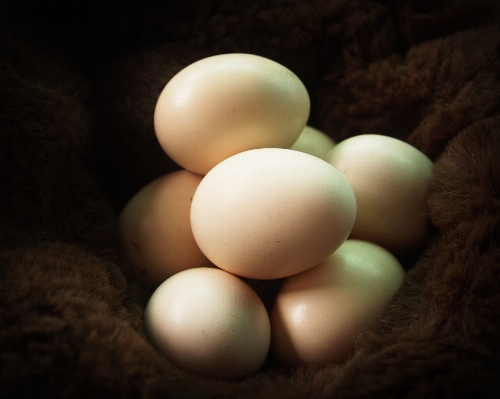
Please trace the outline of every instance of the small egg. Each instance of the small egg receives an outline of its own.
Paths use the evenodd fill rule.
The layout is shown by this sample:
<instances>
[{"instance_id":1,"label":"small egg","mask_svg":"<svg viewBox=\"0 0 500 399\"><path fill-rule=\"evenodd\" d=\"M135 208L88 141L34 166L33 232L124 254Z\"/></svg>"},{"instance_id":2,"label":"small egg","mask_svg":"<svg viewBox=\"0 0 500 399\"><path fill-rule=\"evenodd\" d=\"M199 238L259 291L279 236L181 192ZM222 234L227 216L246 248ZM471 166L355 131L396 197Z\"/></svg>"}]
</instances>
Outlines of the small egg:
<instances>
[{"instance_id":1,"label":"small egg","mask_svg":"<svg viewBox=\"0 0 500 399\"><path fill-rule=\"evenodd\" d=\"M328 135L310 126L306 125L304 129L300 135L297 140L290 149L303 152L317 157L321 159L326 160L329 152L335 145L335 141L331 139Z\"/></svg>"},{"instance_id":2,"label":"small egg","mask_svg":"<svg viewBox=\"0 0 500 399\"><path fill-rule=\"evenodd\" d=\"M181 272L171 277L159 286L150 299L145 310L145 326L152 340L163 353L179 366L207 376L231 379L247 376L259 370L262 366L268 354L270 342L270 323L265 307L256 293L247 284L237 277L220 269L210 268L196 268Z\"/></svg>"},{"instance_id":3,"label":"small egg","mask_svg":"<svg viewBox=\"0 0 500 399\"><path fill-rule=\"evenodd\" d=\"M389 302L400 286L405 276L404 270L396 258L389 252L378 245L363 241L348 239L340 248L327 259L318 265L302 273L286 278L278 294L271 313L272 351L277 361L281 364L288 365L304 363L342 363L348 358L353 340L356 334L378 320Z\"/></svg>"},{"instance_id":4,"label":"small egg","mask_svg":"<svg viewBox=\"0 0 500 399\"><path fill-rule=\"evenodd\" d=\"M173 160L184 168L200 174L205 174L218 163L232 155L250 149L268 147L290 148L302 131L308 119L310 110L310 101L306 88L297 76L283 65L266 58L250 54L232 53L218 55L202 59L184 68L169 81L158 98L154 115L154 126L157 138L162 148Z\"/></svg>"},{"instance_id":5,"label":"small egg","mask_svg":"<svg viewBox=\"0 0 500 399\"><path fill-rule=\"evenodd\" d=\"M192 198L203 176L184 170L180 170L160 177L147 185L132 197L121 212L119 219L119 224L126 253L134 273L138 280L147 285L155 287L174 274L185 269L197 267L213 266L197 246L193 236L190 224L190 211Z\"/></svg>"},{"instance_id":6,"label":"small egg","mask_svg":"<svg viewBox=\"0 0 500 399\"><path fill-rule=\"evenodd\" d=\"M427 217L427 194L432 175L432 161L419 150L405 142L388 136L367 134L352 137L337 144L330 152L328 162L337 168L347 179L355 193L358 209L357 217L350 237L365 240L379 244L399 256L411 253L420 247L425 237L428 222Z\"/></svg>"},{"instance_id":7,"label":"small egg","mask_svg":"<svg viewBox=\"0 0 500 399\"><path fill-rule=\"evenodd\" d=\"M262 148L239 153L219 163L203 178L194 195L191 211L191 225L195 239L203 253L216 265L222 269L240 276L257 279L273 279L288 276L305 270L321 262L343 243L351 231L356 216L356 202L352 189L339 171L328 163L314 156L290 149Z\"/></svg>"}]
</instances>

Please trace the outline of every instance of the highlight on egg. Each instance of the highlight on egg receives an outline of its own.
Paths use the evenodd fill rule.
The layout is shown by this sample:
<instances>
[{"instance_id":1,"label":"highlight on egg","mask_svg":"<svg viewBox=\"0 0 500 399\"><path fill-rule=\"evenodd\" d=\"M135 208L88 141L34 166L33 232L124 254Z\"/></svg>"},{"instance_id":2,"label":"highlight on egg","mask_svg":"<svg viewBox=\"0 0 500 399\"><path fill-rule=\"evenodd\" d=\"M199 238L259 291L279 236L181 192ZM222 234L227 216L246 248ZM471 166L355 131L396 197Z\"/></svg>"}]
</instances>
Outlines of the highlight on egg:
<instances>
[{"instance_id":1,"label":"highlight on egg","mask_svg":"<svg viewBox=\"0 0 500 399\"><path fill-rule=\"evenodd\" d=\"M203 178L194 195L191 210L191 224L194 237L199 247L209 260L222 269L240 276L257 279L272 279L289 276L303 271L321 262L340 246L349 235L356 217L356 200L348 182L338 170L326 162L312 155L288 149L262 148L239 153L219 163Z\"/></svg>"},{"instance_id":2,"label":"highlight on egg","mask_svg":"<svg viewBox=\"0 0 500 399\"><path fill-rule=\"evenodd\" d=\"M154 128L159 143L169 157L185 169L201 174L205 174L218 163L235 154L247 150L267 147L290 148L299 136L307 122L310 110L310 101L308 93L303 83L294 73L284 66L267 58L251 54L231 53L216 55L202 59L184 68L169 81L159 96L154 113Z\"/></svg>"}]
</instances>

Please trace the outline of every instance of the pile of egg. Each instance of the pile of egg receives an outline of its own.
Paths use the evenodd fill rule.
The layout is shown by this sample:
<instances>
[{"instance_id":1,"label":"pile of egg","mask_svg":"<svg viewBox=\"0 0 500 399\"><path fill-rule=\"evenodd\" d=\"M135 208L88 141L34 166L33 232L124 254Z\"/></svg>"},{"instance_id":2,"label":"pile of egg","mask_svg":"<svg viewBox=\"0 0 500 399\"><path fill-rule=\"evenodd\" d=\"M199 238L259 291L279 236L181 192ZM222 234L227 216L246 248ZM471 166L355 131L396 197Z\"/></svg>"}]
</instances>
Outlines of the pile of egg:
<instances>
[{"instance_id":1,"label":"pile of egg","mask_svg":"<svg viewBox=\"0 0 500 399\"><path fill-rule=\"evenodd\" d=\"M156 288L145 309L145 324L150 337L158 348L181 367L213 377L230 378L243 377L260 370L270 350L280 364L342 362L346 360L353 337L363 328L375 322L402 283L405 273L397 257L414 252L422 243L426 229L426 193L431 177L432 163L425 155L405 142L382 135L359 135L335 144L326 134L306 125L311 105L307 91L300 79L285 67L271 60L251 54L223 54L200 60L183 69L167 83L157 102L154 118L155 133L164 151L183 168L153 181L136 194L125 207L120 216L121 231L131 266L140 281ZM242 278L267 280L285 278L269 315L256 293Z\"/></svg>"}]
</instances>

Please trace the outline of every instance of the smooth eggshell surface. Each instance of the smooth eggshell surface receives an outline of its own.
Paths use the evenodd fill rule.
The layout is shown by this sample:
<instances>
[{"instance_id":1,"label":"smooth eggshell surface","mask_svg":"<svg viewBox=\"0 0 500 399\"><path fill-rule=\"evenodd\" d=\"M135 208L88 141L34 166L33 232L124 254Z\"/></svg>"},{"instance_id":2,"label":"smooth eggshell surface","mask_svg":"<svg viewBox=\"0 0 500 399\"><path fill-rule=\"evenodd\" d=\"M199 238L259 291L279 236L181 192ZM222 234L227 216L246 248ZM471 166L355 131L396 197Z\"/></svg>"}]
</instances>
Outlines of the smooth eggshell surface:
<instances>
[{"instance_id":1,"label":"smooth eggshell surface","mask_svg":"<svg viewBox=\"0 0 500 399\"><path fill-rule=\"evenodd\" d=\"M196 244L192 232L189 218L192 198L203 176L185 170L181 170L163 176L150 183L133 196L126 205L120 214L119 223L126 252L133 271L138 280L147 285L156 287L173 274L186 269L197 267L213 266Z\"/></svg>"},{"instance_id":2,"label":"smooth eggshell surface","mask_svg":"<svg viewBox=\"0 0 500 399\"><path fill-rule=\"evenodd\" d=\"M432 162L426 155L407 143L397 139L381 135L361 135L349 138L337 144L330 153L327 161L337 168L348 180L355 194L358 208L357 218L350 237L361 239L376 243L386 248L398 256L413 252L420 247L425 237L427 225L427 192L432 176Z\"/></svg>"},{"instance_id":3,"label":"smooth eggshell surface","mask_svg":"<svg viewBox=\"0 0 500 399\"><path fill-rule=\"evenodd\" d=\"M272 279L288 276L305 270L321 262L340 246L350 233L356 214L356 201L351 188L340 172L328 163L314 156L289 149L264 148L242 152L227 159L216 166L204 177L194 195L191 211L191 224L195 239L203 253L218 267L240 276L258 279Z\"/></svg>"},{"instance_id":4,"label":"smooth eggshell surface","mask_svg":"<svg viewBox=\"0 0 500 399\"><path fill-rule=\"evenodd\" d=\"M380 246L367 242L348 239L335 253L318 265L304 272L287 278L279 291L271 313L272 347L273 354L279 363L288 365L303 363L342 363L348 358L354 336L363 329L376 321L400 286L405 276L403 268L394 256Z\"/></svg>"},{"instance_id":5,"label":"smooth eggshell surface","mask_svg":"<svg viewBox=\"0 0 500 399\"><path fill-rule=\"evenodd\" d=\"M308 119L310 110L310 101L306 88L297 76L287 68L269 59L251 54L232 53L213 56L198 61L183 69L168 82L160 95L156 105L154 116L154 126L159 143L167 154L181 166L196 173L205 174L218 163L232 155L250 149L268 147L290 148L302 131Z\"/></svg>"},{"instance_id":6,"label":"smooth eggshell surface","mask_svg":"<svg viewBox=\"0 0 500 399\"><path fill-rule=\"evenodd\" d=\"M157 347L179 366L195 372L214 377L227 378L236 378L246 376L259 370L267 356L270 343L270 322L265 308L257 294L239 278L222 270L213 268L200 268L186 270L173 276L160 285L153 294L148 303L145 312L145 324L148 332Z\"/></svg>"},{"instance_id":7,"label":"smooth eggshell surface","mask_svg":"<svg viewBox=\"0 0 500 399\"><path fill-rule=\"evenodd\" d=\"M306 125L304 129L300 135L297 140L290 149L299 151L313 155L321 159L326 160L330 151L335 145L335 141L328 136L324 133L310 126Z\"/></svg>"}]
</instances>

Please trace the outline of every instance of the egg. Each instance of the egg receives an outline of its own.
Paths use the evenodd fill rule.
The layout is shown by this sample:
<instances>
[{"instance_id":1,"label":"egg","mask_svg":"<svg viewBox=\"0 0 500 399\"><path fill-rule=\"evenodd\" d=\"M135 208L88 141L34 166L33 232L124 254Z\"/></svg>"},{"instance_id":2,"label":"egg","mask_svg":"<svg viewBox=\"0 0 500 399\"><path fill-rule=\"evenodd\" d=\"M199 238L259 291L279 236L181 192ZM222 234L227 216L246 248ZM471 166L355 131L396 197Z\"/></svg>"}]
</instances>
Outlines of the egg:
<instances>
[{"instance_id":1,"label":"egg","mask_svg":"<svg viewBox=\"0 0 500 399\"><path fill-rule=\"evenodd\" d=\"M205 174L218 163L232 155L250 149L269 147L290 148L303 130L309 116L310 108L309 96L305 87L299 78L291 71L279 63L263 57L251 54L232 53L217 55L199 60L183 69L169 81L159 96L154 113L154 127L158 141L169 157L184 168L200 174Z\"/></svg>"},{"instance_id":2,"label":"egg","mask_svg":"<svg viewBox=\"0 0 500 399\"><path fill-rule=\"evenodd\" d=\"M169 358L179 366L192 371L212 377L232 379L246 376L260 370L268 354L270 342L270 322L265 308L259 297L247 284L237 277L220 269L210 268L197 268L180 272L169 278L157 288L151 297L145 309L145 323L148 334L157 347Z\"/></svg>"},{"instance_id":3,"label":"egg","mask_svg":"<svg viewBox=\"0 0 500 399\"><path fill-rule=\"evenodd\" d=\"M191 202L197 187L203 177L185 170L180 170L160 177L150 183L133 196L125 206L119 217L119 225L126 253L133 272L137 279L147 285L155 287L174 274L185 269L197 267L213 266L196 244L191 230L190 219Z\"/></svg>"},{"instance_id":4,"label":"egg","mask_svg":"<svg viewBox=\"0 0 500 399\"><path fill-rule=\"evenodd\" d=\"M337 144L330 152L328 162L337 168L347 179L355 194L358 208L357 217L350 237L374 242L386 248L398 256L409 254L419 249L425 237L428 222L427 217L427 194L432 175L432 161L424 154L414 147L403 141L388 136L367 134L352 137Z\"/></svg>"},{"instance_id":5,"label":"egg","mask_svg":"<svg viewBox=\"0 0 500 399\"><path fill-rule=\"evenodd\" d=\"M271 313L272 349L275 358L280 364L289 365L304 363L342 363L348 358L354 337L364 328L377 321L393 296L399 288L405 276L404 270L398 261L390 252L375 244L363 241L348 239L337 251L318 265L299 274L286 278L278 294Z\"/></svg>"},{"instance_id":6,"label":"egg","mask_svg":"<svg viewBox=\"0 0 500 399\"><path fill-rule=\"evenodd\" d=\"M335 167L312 155L289 149L264 148L247 151L234 155L215 166L203 179L196 190L191 207L191 224L194 237L200 248L210 261L222 269L240 276L257 279L273 279L287 276L306 270L328 257L348 236L354 223L356 212L356 202L352 189L344 177Z\"/></svg>"},{"instance_id":7,"label":"egg","mask_svg":"<svg viewBox=\"0 0 500 399\"><path fill-rule=\"evenodd\" d=\"M307 153L315 156L321 159L326 160L328 155L331 150L335 145L335 141L323 132L310 126L306 125L297 140L290 149Z\"/></svg>"}]
</instances>

